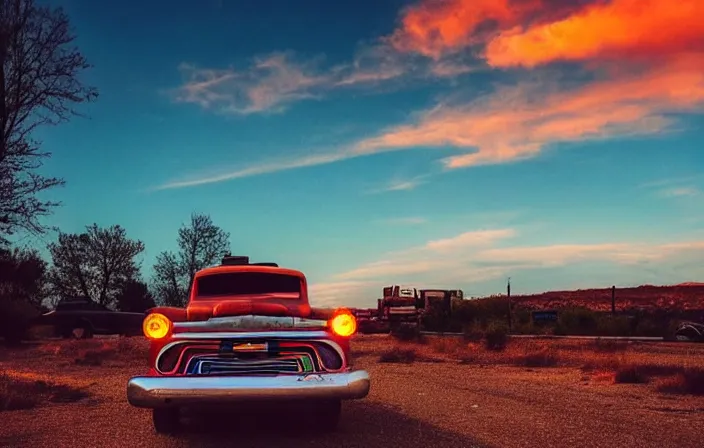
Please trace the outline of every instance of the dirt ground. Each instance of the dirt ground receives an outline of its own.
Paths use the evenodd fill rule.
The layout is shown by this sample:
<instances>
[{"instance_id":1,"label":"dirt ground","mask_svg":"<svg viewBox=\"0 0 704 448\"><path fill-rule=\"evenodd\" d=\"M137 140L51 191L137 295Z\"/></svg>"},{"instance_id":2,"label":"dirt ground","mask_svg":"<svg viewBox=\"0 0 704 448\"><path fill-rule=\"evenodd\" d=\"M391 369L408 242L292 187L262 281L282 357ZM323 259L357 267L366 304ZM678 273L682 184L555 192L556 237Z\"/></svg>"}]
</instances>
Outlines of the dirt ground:
<instances>
[{"instance_id":1,"label":"dirt ground","mask_svg":"<svg viewBox=\"0 0 704 448\"><path fill-rule=\"evenodd\" d=\"M128 377L146 371L143 341L139 338L102 339L88 342L52 341L19 350L0 350L0 369L6 377L29 381L39 380L83 390L90 395L73 402L42 402L32 409L0 412L0 446L17 447L165 447L298 447L496 447L703 447L704 396L660 394L654 384L615 384L609 375L596 371L587 373L576 367L552 367L532 368L454 360L445 353L423 356L410 363L379 363L379 355L394 343L384 336L362 336L353 344L358 354L354 367L368 369L372 379L371 393L366 399L345 403L340 428L335 434L321 435L299 428L294 415L277 412L251 415L245 410L189 417L184 434L171 437L156 435L152 428L150 411L133 408L126 402L125 388ZM691 355L701 362L701 350L690 350Z\"/></svg>"}]
</instances>

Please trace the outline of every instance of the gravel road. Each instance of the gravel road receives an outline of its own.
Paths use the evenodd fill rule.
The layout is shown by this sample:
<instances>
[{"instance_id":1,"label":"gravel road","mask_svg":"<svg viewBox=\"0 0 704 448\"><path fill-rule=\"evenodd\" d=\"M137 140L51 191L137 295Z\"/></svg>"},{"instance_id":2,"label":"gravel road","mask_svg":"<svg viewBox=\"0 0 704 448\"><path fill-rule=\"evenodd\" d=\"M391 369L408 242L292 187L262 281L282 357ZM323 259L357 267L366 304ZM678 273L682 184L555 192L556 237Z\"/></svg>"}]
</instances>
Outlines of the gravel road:
<instances>
[{"instance_id":1,"label":"gravel road","mask_svg":"<svg viewBox=\"0 0 704 448\"><path fill-rule=\"evenodd\" d=\"M379 364L374 354L360 358L356 366L368 369L372 377L372 390L368 399L344 404L341 428L334 434L320 435L298 430L292 414L267 415L265 422L243 412L234 412L212 416L195 415L188 419L185 433L174 437L156 435L152 430L150 411L130 407L125 400L125 385L129 376L143 372L143 367L135 365L90 367L69 365L52 373L24 363L0 362L0 368L26 374L48 375L58 383L87 387L93 397L76 403L47 405L31 410L0 413L0 447L226 447L405 447L616 447L702 447L701 429L704 425L704 399L695 397L671 397L656 393L649 385L613 385L569 368L533 369L421 362L410 364Z\"/></svg>"}]
</instances>

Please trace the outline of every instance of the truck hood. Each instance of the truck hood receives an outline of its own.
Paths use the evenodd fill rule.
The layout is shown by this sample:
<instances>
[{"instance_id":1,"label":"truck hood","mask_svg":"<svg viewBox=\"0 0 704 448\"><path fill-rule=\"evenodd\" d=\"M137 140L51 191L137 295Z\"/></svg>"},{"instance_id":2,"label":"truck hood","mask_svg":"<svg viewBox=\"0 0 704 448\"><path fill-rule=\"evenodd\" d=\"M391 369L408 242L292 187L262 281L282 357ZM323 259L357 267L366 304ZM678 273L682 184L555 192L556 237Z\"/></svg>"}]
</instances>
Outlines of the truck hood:
<instances>
[{"instance_id":1,"label":"truck hood","mask_svg":"<svg viewBox=\"0 0 704 448\"><path fill-rule=\"evenodd\" d=\"M270 294L263 295L239 296L235 298L199 299L190 302L187 308L187 320L192 321L206 320L211 318L250 315L281 317L293 317L308 318L311 314L311 307L306 301L285 296Z\"/></svg>"}]
</instances>

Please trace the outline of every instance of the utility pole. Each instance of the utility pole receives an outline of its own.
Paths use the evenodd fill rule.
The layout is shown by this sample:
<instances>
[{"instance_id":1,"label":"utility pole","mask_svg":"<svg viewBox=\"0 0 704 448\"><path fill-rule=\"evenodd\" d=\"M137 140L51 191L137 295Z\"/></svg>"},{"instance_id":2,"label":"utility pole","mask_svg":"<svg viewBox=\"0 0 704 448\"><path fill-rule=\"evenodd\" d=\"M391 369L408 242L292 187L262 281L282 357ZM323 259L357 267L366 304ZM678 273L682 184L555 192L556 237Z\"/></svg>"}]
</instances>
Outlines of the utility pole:
<instances>
[{"instance_id":1,"label":"utility pole","mask_svg":"<svg viewBox=\"0 0 704 448\"><path fill-rule=\"evenodd\" d=\"M507 284L507 288L508 310L508 320L509 332L513 331L512 330L512 317L511 296L511 290L510 277L508 277Z\"/></svg>"}]
</instances>

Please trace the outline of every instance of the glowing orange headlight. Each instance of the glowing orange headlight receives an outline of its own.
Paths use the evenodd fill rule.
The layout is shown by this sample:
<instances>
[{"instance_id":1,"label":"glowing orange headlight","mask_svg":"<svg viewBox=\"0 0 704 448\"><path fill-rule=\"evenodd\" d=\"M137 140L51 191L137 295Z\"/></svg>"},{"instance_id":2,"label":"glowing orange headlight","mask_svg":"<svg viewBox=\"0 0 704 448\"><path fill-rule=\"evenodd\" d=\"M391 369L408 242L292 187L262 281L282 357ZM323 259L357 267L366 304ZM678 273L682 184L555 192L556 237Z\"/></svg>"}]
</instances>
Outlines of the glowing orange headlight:
<instances>
[{"instance_id":1,"label":"glowing orange headlight","mask_svg":"<svg viewBox=\"0 0 704 448\"><path fill-rule=\"evenodd\" d=\"M171 321L165 316L159 313L154 313L147 315L143 322L143 331L146 337L153 340L163 339L171 333L172 327Z\"/></svg>"},{"instance_id":2,"label":"glowing orange headlight","mask_svg":"<svg viewBox=\"0 0 704 448\"><path fill-rule=\"evenodd\" d=\"M353 314L346 310L337 313L330 320L328 325L334 334L343 337L348 337L353 335L357 329L356 319Z\"/></svg>"}]
</instances>

